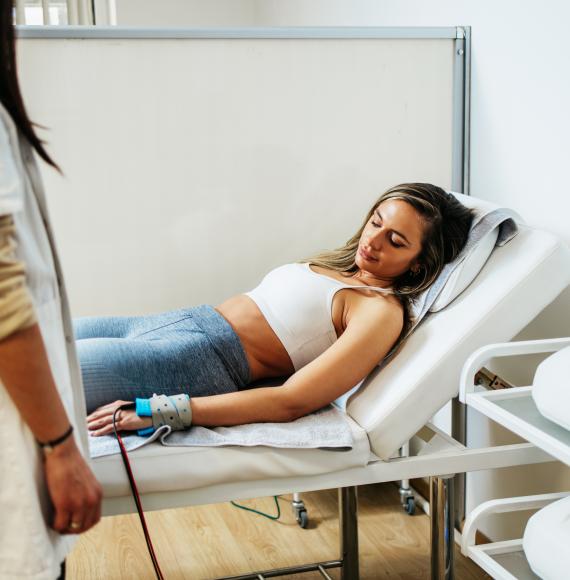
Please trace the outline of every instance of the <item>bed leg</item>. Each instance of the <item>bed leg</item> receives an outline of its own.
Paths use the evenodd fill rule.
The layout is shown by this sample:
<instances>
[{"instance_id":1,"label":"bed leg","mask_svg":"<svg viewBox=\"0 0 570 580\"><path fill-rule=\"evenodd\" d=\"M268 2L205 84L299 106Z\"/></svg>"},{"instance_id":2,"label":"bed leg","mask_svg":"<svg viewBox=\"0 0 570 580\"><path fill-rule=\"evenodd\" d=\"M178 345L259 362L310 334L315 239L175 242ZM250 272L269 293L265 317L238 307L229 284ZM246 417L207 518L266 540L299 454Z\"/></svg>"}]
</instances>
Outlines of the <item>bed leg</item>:
<instances>
[{"instance_id":1,"label":"bed leg","mask_svg":"<svg viewBox=\"0 0 570 580\"><path fill-rule=\"evenodd\" d=\"M431 569L431 580L453 580L454 574L454 474L436 477L430 477L430 511Z\"/></svg>"},{"instance_id":2,"label":"bed leg","mask_svg":"<svg viewBox=\"0 0 570 580\"><path fill-rule=\"evenodd\" d=\"M467 405L460 402L459 397L455 397L452 401L451 409L452 415L452 430L451 434L453 438L463 445L467 447ZM454 494L454 524L457 530L461 530L466 516L465 512L466 508L466 473L459 473L455 475Z\"/></svg>"},{"instance_id":3,"label":"bed leg","mask_svg":"<svg viewBox=\"0 0 570 580\"><path fill-rule=\"evenodd\" d=\"M358 526L357 503L357 488L353 486L338 489L339 503L340 553L342 562L341 573L341 580L359 580L359 574Z\"/></svg>"}]
</instances>

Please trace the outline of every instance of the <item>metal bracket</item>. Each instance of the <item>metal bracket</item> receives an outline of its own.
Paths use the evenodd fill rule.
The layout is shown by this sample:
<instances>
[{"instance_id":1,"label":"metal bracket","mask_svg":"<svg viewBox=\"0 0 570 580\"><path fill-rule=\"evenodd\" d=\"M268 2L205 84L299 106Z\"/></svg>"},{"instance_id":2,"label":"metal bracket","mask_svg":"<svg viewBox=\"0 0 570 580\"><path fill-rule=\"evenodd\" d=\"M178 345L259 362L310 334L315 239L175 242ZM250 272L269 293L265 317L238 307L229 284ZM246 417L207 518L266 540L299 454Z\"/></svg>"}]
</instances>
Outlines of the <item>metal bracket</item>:
<instances>
[{"instance_id":1,"label":"metal bracket","mask_svg":"<svg viewBox=\"0 0 570 580\"><path fill-rule=\"evenodd\" d=\"M495 390L511 388L515 386L506 380L490 371L485 367L483 367L476 373L474 381L475 384L486 388Z\"/></svg>"}]
</instances>

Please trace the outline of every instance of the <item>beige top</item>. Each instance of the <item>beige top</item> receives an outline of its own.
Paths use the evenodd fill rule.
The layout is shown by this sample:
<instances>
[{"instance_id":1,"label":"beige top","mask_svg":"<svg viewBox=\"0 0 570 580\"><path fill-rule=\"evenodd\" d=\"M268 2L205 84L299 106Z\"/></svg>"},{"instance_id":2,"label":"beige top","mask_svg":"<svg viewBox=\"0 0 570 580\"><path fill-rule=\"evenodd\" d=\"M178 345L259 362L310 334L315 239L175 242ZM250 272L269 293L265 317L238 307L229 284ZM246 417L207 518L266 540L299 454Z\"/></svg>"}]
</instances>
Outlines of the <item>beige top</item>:
<instances>
[{"instance_id":1,"label":"beige top","mask_svg":"<svg viewBox=\"0 0 570 580\"><path fill-rule=\"evenodd\" d=\"M30 295L25 282L25 264L15 256L16 243L14 237L15 229L12 215L0 215L0 340L19 330L29 327L37 322Z\"/></svg>"}]
</instances>

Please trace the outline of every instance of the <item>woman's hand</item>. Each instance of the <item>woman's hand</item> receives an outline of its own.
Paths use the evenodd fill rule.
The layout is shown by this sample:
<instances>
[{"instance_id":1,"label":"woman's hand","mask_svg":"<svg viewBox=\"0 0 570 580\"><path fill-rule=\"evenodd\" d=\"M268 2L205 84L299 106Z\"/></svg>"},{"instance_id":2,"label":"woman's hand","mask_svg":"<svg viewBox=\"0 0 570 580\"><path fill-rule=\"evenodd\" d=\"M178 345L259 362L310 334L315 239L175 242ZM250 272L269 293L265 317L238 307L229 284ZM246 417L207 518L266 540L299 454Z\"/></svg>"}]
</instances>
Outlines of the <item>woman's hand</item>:
<instances>
[{"instance_id":1,"label":"woman's hand","mask_svg":"<svg viewBox=\"0 0 570 580\"><path fill-rule=\"evenodd\" d=\"M77 447L74 438L70 437L64 442L54 447L53 451L45 456L44 469L48 491L55 511L52 528L63 534L77 534L87 531L100 520L101 512L102 488L94 476Z\"/></svg>"},{"instance_id":2,"label":"woman's hand","mask_svg":"<svg viewBox=\"0 0 570 580\"><path fill-rule=\"evenodd\" d=\"M98 408L87 417L87 424L90 435L95 436L107 435L113 433L113 414L117 408L130 402L120 400ZM152 419L149 417L139 417L133 409L122 409L117 412L116 421L117 431L143 429L152 426Z\"/></svg>"}]
</instances>

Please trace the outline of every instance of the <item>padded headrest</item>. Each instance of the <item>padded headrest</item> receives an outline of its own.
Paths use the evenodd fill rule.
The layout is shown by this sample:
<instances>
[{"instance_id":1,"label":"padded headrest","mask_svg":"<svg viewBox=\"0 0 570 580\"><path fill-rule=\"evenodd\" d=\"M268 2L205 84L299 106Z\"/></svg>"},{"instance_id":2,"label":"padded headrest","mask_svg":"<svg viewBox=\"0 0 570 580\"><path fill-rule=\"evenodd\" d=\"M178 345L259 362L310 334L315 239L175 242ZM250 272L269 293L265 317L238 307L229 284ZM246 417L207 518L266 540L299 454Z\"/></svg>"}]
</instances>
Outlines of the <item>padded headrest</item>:
<instances>
[{"instance_id":1,"label":"padded headrest","mask_svg":"<svg viewBox=\"0 0 570 580\"><path fill-rule=\"evenodd\" d=\"M480 271L490 255L495 246L498 234L498 228L491 231L462 258L460 263L449 277L431 308L430 312L436 312L442 309L454 300L475 278ZM496 209L498 206L480 199L454 192L450 192L465 206L476 210L478 215ZM476 224L477 216L472 223Z\"/></svg>"},{"instance_id":2,"label":"padded headrest","mask_svg":"<svg viewBox=\"0 0 570 580\"><path fill-rule=\"evenodd\" d=\"M430 312L436 312L441 310L449 304L470 285L481 270L495 247L500 229L496 227L488 232L475 244L459 256L457 264L440 291L436 299L429 309ZM487 201L455 192L450 192L464 205L475 210L476 214L472 228L478 223L480 217L494 210L501 209L496 205Z\"/></svg>"}]
</instances>

